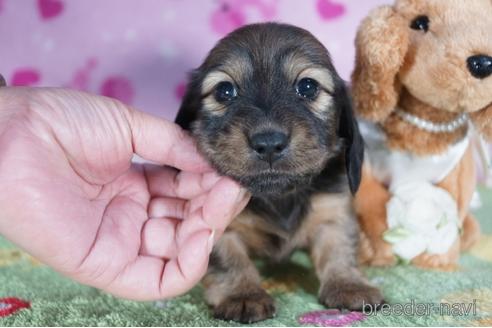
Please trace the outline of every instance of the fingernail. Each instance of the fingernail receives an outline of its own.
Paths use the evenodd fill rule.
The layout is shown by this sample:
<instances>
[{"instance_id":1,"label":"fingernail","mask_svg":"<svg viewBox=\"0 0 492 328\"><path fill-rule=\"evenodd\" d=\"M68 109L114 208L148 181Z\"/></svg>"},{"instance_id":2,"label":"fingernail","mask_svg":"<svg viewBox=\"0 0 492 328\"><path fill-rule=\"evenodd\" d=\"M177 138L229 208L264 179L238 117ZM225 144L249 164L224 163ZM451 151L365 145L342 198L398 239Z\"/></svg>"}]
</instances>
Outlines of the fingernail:
<instances>
[{"instance_id":1,"label":"fingernail","mask_svg":"<svg viewBox=\"0 0 492 328\"><path fill-rule=\"evenodd\" d=\"M207 242L207 244L209 255L212 252L214 245L215 234L215 230L212 230L212 231Z\"/></svg>"}]
</instances>

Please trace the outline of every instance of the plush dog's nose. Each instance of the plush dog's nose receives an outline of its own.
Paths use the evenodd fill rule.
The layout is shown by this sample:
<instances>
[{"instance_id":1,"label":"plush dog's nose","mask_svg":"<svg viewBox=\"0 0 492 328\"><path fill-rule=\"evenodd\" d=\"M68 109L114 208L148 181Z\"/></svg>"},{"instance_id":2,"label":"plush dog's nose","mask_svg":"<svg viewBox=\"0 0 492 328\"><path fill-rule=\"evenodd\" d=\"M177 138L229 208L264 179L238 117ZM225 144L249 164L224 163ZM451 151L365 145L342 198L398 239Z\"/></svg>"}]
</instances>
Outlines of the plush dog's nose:
<instances>
[{"instance_id":1,"label":"plush dog's nose","mask_svg":"<svg viewBox=\"0 0 492 328\"><path fill-rule=\"evenodd\" d=\"M492 75L492 57L484 55L477 55L468 58L467 62L468 64L468 68L473 76L477 78L482 79L486 78Z\"/></svg>"},{"instance_id":2,"label":"plush dog's nose","mask_svg":"<svg viewBox=\"0 0 492 328\"><path fill-rule=\"evenodd\" d=\"M288 137L285 133L274 131L265 132L254 134L250 139L250 143L251 147L256 153L258 157L262 160L272 163L282 157L284 152L288 145Z\"/></svg>"}]
</instances>

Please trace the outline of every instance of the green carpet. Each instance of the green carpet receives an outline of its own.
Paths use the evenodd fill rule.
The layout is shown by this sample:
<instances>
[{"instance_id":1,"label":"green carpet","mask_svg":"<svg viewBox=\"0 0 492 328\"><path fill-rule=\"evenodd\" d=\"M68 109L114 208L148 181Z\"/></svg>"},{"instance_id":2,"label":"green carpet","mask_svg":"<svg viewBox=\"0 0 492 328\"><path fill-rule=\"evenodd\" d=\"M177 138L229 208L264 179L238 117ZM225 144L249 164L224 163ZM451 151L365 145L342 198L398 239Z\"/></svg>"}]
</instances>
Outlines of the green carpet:
<instances>
[{"instance_id":1,"label":"green carpet","mask_svg":"<svg viewBox=\"0 0 492 328\"><path fill-rule=\"evenodd\" d=\"M169 301L149 302L142 303L120 300L94 289L69 281L15 248L0 237L0 326L75 326L237 326L232 322L215 321L211 316L202 298L202 289L200 285L186 295ZM434 312L430 315L389 315L380 314L367 316L361 321L351 322L355 326L385 326L389 325L412 326L426 325L435 326L469 326L492 325L492 219L492 191L480 190L484 206L475 213L482 223L483 237L479 244L470 253L462 255L460 271L451 273L426 271L407 266L386 269L371 268L365 269L372 282L381 287L387 301L391 304L432 303L436 305L443 303L476 303L475 314L459 315L458 310L446 316ZM266 279L264 285L277 301L278 314L276 318L257 324L269 326L300 326L298 318L306 312L323 309L316 300L317 283L306 255L297 252L292 259L292 263L281 267L271 268L258 263ZM30 302L30 307L2 317L2 312L8 307L5 300L8 296Z\"/></svg>"}]
</instances>

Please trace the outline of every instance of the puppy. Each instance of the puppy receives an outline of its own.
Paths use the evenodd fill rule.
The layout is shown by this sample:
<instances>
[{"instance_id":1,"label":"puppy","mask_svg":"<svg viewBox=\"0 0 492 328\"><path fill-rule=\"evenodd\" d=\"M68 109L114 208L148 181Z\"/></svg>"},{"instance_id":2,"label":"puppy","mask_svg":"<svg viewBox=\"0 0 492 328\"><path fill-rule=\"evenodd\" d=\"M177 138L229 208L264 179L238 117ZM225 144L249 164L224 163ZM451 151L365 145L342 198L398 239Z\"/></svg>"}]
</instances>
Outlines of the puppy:
<instances>
[{"instance_id":1,"label":"puppy","mask_svg":"<svg viewBox=\"0 0 492 328\"><path fill-rule=\"evenodd\" d=\"M319 301L330 308L337 307L359 310L365 305L381 304L382 298L380 291L369 284L357 267L356 254L359 230L352 206L352 193L356 192L360 181L363 156L363 142L354 119L346 87L332 65L328 52L309 32L293 26L271 23L246 26L235 31L219 42L199 68L193 72L184 100L176 120L183 128L191 130L201 151L219 172L238 181L251 192L252 198L246 209L236 218L215 246L207 275L203 280L206 291L206 300L213 308L215 318L250 323L273 317L276 311L273 299L260 287L260 276L249 256L263 257L276 261L287 259L294 249L308 248L320 282Z\"/></svg>"}]
</instances>

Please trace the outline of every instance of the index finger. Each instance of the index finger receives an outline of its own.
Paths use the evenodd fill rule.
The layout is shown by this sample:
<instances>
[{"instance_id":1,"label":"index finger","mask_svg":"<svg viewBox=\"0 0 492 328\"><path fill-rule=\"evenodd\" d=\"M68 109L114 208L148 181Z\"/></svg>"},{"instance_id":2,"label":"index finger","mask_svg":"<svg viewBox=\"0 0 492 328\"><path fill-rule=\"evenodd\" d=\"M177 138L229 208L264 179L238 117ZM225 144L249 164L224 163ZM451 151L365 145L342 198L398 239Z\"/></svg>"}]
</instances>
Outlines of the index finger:
<instances>
[{"instance_id":1,"label":"index finger","mask_svg":"<svg viewBox=\"0 0 492 328\"><path fill-rule=\"evenodd\" d=\"M218 174L214 172L201 173L187 172L179 171L171 168L152 165L145 165L144 168L149 190L152 197L172 197L186 199L190 199L206 192L212 188L220 178Z\"/></svg>"}]
</instances>

